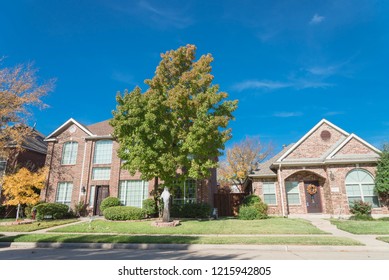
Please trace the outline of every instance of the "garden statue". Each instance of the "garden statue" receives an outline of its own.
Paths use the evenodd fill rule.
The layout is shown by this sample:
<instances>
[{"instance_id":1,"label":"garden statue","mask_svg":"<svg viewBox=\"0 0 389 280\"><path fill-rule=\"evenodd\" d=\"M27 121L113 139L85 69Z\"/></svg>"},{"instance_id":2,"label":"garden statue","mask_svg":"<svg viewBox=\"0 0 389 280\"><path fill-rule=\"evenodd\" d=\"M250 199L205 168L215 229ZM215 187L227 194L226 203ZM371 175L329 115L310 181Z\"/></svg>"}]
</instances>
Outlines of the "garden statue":
<instances>
[{"instance_id":1,"label":"garden statue","mask_svg":"<svg viewBox=\"0 0 389 280\"><path fill-rule=\"evenodd\" d=\"M169 191L167 187L165 187L163 193L162 191L161 197L163 201L164 205L162 217L163 222L169 222L170 220L170 213L169 209L170 195Z\"/></svg>"}]
</instances>

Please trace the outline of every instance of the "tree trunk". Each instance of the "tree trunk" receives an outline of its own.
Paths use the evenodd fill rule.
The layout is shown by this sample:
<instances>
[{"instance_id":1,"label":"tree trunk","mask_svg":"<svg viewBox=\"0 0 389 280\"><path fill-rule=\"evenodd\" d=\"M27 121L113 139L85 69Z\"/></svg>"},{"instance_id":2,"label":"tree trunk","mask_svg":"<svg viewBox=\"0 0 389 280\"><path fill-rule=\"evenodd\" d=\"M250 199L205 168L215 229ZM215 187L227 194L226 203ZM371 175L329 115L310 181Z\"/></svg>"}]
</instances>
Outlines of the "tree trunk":
<instances>
[{"instance_id":1,"label":"tree trunk","mask_svg":"<svg viewBox=\"0 0 389 280\"><path fill-rule=\"evenodd\" d=\"M20 206L20 205L21 204L18 204L17 209L16 218L16 222L19 218Z\"/></svg>"}]
</instances>

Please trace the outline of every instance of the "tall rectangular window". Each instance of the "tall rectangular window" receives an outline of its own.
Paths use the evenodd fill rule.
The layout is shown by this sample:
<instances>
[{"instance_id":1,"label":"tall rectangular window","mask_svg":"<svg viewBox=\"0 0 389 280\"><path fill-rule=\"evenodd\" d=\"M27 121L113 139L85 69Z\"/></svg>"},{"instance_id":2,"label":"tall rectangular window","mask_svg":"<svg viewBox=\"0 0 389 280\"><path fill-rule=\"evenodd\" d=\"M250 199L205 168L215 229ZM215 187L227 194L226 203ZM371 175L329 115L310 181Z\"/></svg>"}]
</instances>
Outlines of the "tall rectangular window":
<instances>
[{"instance_id":1,"label":"tall rectangular window","mask_svg":"<svg viewBox=\"0 0 389 280\"><path fill-rule=\"evenodd\" d=\"M143 199L144 200L148 198L148 183L147 181L137 180L128 180L124 181L120 181L119 188L119 192L118 197L122 205L137 207L142 208Z\"/></svg>"},{"instance_id":2,"label":"tall rectangular window","mask_svg":"<svg viewBox=\"0 0 389 280\"><path fill-rule=\"evenodd\" d=\"M112 140L100 140L95 143L94 158L93 163L96 164L111 164L112 160L112 152L113 144Z\"/></svg>"},{"instance_id":3,"label":"tall rectangular window","mask_svg":"<svg viewBox=\"0 0 389 280\"><path fill-rule=\"evenodd\" d=\"M95 186L91 186L90 190L89 205L91 207L95 206L94 205L95 195Z\"/></svg>"},{"instance_id":4,"label":"tall rectangular window","mask_svg":"<svg viewBox=\"0 0 389 280\"><path fill-rule=\"evenodd\" d=\"M273 182L263 182L263 192L264 202L269 205L275 205L277 204L276 195L275 183Z\"/></svg>"},{"instance_id":5,"label":"tall rectangular window","mask_svg":"<svg viewBox=\"0 0 389 280\"><path fill-rule=\"evenodd\" d=\"M96 167L92 169L92 180L109 180L110 178L110 174L111 168L109 167Z\"/></svg>"},{"instance_id":6,"label":"tall rectangular window","mask_svg":"<svg viewBox=\"0 0 389 280\"><path fill-rule=\"evenodd\" d=\"M58 184L56 196L56 200L54 200L58 203L61 203L66 205L70 207L71 203L71 199L73 187L73 183L71 182L59 182Z\"/></svg>"},{"instance_id":7,"label":"tall rectangular window","mask_svg":"<svg viewBox=\"0 0 389 280\"><path fill-rule=\"evenodd\" d=\"M175 184L170 190L173 196L173 202L174 204L178 204L195 203L197 200L196 192L197 188L196 180L190 179L180 183Z\"/></svg>"},{"instance_id":8,"label":"tall rectangular window","mask_svg":"<svg viewBox=\"0 0 389 280\"><path fill-rule=\"evenodd\" d=\"M300 205L300 200L299 183L297 182L291 182L287 181L286 184L286 191L288 203L290 205Z\"/></svg>"},{"instance_id":9,"label":"tall rectangular window","mask_svg":"<svg viewBox=\"0 0 389 280\"><path fill-rule=\"evenodd\" d=\"M78 143L76 142L66 142L65 144L64 142L63 148L61 164L65 165L69 165L76 164L77 155L78 147Z\"/></svg>"}]
</instances>

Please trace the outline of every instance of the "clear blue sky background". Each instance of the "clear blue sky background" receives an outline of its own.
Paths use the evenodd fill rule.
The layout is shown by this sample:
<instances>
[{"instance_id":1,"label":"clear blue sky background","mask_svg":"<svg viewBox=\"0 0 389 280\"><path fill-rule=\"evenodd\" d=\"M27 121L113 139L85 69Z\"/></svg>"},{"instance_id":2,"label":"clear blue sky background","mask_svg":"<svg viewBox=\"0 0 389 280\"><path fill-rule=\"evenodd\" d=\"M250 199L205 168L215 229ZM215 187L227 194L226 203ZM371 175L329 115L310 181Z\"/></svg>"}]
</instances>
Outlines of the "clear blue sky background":
<instances>
[{"instance_id":1,"label":"clear blue sky background","mask_svg":"<svg viewBox=\"0 0 389 280\"><path fill-rule=\"evenodd\" d=\"M159 62L161 53L189 43L198 46L198 56L210 52L214 57L213 74L222 91L229 92L229 99L239 99L239 109L235 112L236 120L231 123L233 137L228 146L247 136L259 136L265 142L272 141L278 150L285 144L295 142L324 117L349 132L353 132L377 147L389 140L389 16L389 1L359 0L307 1L239 1L229 0L211 1L165 1L143 0L126 1L112 0L74 0L62 1L42 0L18 1L2 1L0 11L0 56L5 56L2 67L33 61L42 79L57 78L55 91L43 100L51 107L43 111L35 110L31 123L36 122L38 130L47 135L71 117L86 125L111 118L111 112L115 107L115 96L117 91L130 90L139 84L145 90L144 79L152 77Z\"/></svg>"}]
</instances>

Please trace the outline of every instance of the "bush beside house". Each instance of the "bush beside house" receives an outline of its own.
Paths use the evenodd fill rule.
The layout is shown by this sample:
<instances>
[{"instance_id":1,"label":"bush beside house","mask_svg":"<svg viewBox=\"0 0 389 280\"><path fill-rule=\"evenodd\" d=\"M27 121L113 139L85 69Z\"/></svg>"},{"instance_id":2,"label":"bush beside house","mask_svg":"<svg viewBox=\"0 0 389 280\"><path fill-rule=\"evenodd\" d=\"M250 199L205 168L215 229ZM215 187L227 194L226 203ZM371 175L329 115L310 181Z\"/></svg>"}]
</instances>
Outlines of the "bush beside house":
<instances>
[{"instance_id":1,"label":"bush beside house","mask_svg":"<svg viewBox=\"0 0 389 280\"><path fill-rule=\"evenodd\" d=\"M145 212L143 209L135 207L127 206L114 206L112 207L106 208L103 213L105 218L109 220L116 220L120 221L131 220L139 220L144 218L145 216Z\"/></svg>"},{"instance_id":2,"label":"bush beside house","mask_svg":"<svg viewBox=\"0 0 389 280\"><path fill-rule=\"evenodd\" d=\"M70 214L71 215L69 212L69 207L66 205L58 203L42 203L36 206L37 213L36 214L36 219L38 220L42 220L47 218L54 219L58 219L69 218Z\"/></svg>"},{"instance_id":3,"label":"bush beside house","mask_svg":"<svg viewBox=\"0 0 389 280\"><path fill-rule=\"evenodd\" d=\"M241 206L239 210L238 218L243 220L247 220L264 219L268 217L267 213L268 207L265 203L261 201L260 197L259 197L255 195L249 195L244 198Z\"/></svg>"}]
</instances>

